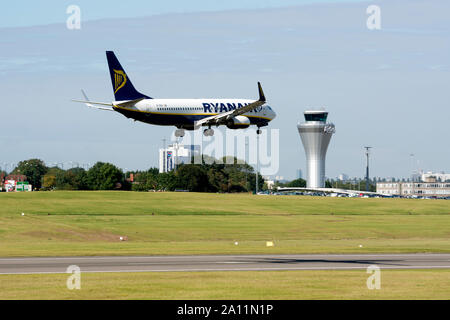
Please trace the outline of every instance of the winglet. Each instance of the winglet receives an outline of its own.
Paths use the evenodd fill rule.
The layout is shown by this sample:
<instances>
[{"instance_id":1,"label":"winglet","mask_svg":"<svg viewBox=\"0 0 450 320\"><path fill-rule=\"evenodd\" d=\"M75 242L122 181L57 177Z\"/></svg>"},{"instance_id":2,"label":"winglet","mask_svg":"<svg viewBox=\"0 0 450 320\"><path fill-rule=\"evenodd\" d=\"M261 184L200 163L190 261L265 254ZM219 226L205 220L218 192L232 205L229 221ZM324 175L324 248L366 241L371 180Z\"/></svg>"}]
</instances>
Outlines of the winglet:
<instances>
[{"instance_id":1,"label":"winglet","mask_svg":"<svg viewBox=\"0 0 450 320\"><path fill-rule=\"evenodd\" d=\"M83 89L81 89L81 91L86 101L90 101Z\"/></svg>"},{"instance_id":2,"label":"winglet","mask_svg":"<svg viewBox=\"0 0 450 320\"><path fill-rule=\"evenodd\" d=\"M87 102L91 102L90 101L83 89L81 89L81 91L84 97ZM94 106L90 103L85 103L87 106L93 108Z\"/></svg>"},{"instance_id":3,"label":"winglet","mask_svg":"<svg viewBox=\"0 0 450 320\"><path fill-rule=\"evenodd\" d=\"M265 95L264 97L264 93L261 86L260 82L258 82L259 97L259 101L261 101L265 102L266 100Z\"/></svg>"}]
</instances>

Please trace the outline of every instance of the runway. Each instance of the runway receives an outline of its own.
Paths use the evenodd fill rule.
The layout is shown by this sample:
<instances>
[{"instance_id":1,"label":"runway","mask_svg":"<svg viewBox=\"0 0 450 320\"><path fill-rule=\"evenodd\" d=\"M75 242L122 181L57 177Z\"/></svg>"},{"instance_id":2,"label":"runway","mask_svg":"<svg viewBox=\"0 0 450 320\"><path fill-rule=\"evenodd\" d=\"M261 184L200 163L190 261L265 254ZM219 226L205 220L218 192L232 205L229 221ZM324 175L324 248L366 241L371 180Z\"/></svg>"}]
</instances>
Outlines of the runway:
<instances>
[{"instance_id":1,"label":"runway","mask_svg":"<svg viewBox=\"0 0 450 320\"><path fill-rule=\"evenodd\" d=\"M319 254L311 255L201 255L179 256L125 256L91 257L43 257L21 258L0 258L0 274L28 274L51 273L66 273L68 267L72 265L78 266L82 272L163 272L186 271L245 271L284 270L341 270L364 269L374 264L382 269L423 269L450 268L450 254L347 254L341 255Z\"/></svg>"}]
</instances>

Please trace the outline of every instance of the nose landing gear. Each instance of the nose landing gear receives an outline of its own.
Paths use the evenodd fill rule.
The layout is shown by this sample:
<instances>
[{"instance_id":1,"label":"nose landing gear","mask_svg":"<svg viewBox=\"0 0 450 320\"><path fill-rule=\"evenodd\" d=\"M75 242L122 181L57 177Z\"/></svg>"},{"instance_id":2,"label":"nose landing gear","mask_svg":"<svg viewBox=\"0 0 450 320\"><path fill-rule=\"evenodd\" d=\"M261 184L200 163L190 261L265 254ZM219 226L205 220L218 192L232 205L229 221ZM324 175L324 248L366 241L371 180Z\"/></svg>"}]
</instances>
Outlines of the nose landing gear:
<instances>
[{"instance_id":1,"label":"nose landing gear","mask_svg":"<svg viewBox=\"0 0 450 320\"><path fill-rule=\"evenodd\" d=\"M204 133L205 136L213 136L214 134L214 130L210 128L206 129L205 129L203 133Z\"/></svg>"}]
</instances>

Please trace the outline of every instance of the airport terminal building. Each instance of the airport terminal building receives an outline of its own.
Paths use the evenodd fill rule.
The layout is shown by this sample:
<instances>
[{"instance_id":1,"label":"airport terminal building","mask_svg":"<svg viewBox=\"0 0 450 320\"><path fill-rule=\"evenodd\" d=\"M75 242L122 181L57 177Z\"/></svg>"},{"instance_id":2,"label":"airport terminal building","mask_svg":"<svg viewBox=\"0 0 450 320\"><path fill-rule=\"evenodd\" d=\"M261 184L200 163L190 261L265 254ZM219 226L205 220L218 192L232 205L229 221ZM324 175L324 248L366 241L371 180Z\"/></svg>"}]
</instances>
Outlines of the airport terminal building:
<instances>
[{"instance_id":1,"label":"airport terminal building","mask_svg":"<svg viewBox=\"0 0 450 320\"><path fill-rule=\"evenodd\" d=\"M377 193L388 195L415 196L428 197L446 197L450 196L450 182L379 182L376 186Z\"/></svg>"},{"instance_id":2,"label":"airport terminal building","mask_svg":"<svg viewBox=\"0 0 450 320\"><path fill-rule=\"evenodd\" d=\"M396 182L378 182L376 186L377 193L388 195L415 196L432 197L450 197L450 174L427 172L421 174L420 181Z\"/></svg>"}]
</instances>

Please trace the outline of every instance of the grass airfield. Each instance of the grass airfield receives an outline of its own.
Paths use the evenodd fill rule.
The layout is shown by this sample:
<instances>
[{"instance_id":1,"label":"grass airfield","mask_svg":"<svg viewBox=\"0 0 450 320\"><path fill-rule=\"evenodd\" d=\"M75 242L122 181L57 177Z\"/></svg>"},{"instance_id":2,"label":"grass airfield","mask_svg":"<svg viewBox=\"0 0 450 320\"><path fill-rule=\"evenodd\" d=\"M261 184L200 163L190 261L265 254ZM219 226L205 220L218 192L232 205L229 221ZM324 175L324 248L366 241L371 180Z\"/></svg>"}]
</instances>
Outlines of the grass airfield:
<instances>
[{"instance_id":1,"label":"grass airfield","mask_svg":"<svg viewBox=\"0 0 450 320\"><path fill-rule=\"evenodd\" d=\"M368 290L366 284L368 274L363 270L281 271L243 271L221 272L154 272L132 273L81 273L81 290L67 290L66 283L68 274L8 275L0 275L0 299L137 299L204 300L227 299L251 300L263 299L270 300L287 299L291 300L310 299L325 299L329 300L346 299L449 299L450 270L381 270L381 288L377 290Z\"/></svg>"},{"instance_id":2,"label":"grass airfield","mask_svg":"<svg viewBox=\"0 0 450 320\"><path fill-rule=\"evenodd\" d=\"M0 257L42 256L220 254L329 253L397 253L450 252L450 200L340 198L291 196L260 196L241 194L103 192L34 192L30 193L0 193ZM0 275L1 299L30 299L38 297L44 299L118 299L122 298L153 299L402 299L449 299L450 272L446 270L386 270L382 273L385 290L368 290L365 281L369 275L363 270L350 271L295 271L172 273L129 273L83 274L82 290L71 291L64 287L67 275ZM274 241L274 247L266 247L266 241ZM273 279L261 288L258 283ZM60 285L49 285L55 281Z\"/></svg>"},{"instance_id":3,"label":"grass airfield","mask_svg":"<svg viewBox=\"0 0 450 320\"><path fill-rule=\"evenodd\" d=\"M119 192L36 192L32 193L0 193L0 257L27 256L133 255L191 254L334 253L365 253L450 252L450 200L339 198L296 196L258 196L246 194L157 193ZM275 247L265 247L266 241L274 241ZM120 241L121 236L127 241Z\"/></svg>"}]
</instances>

